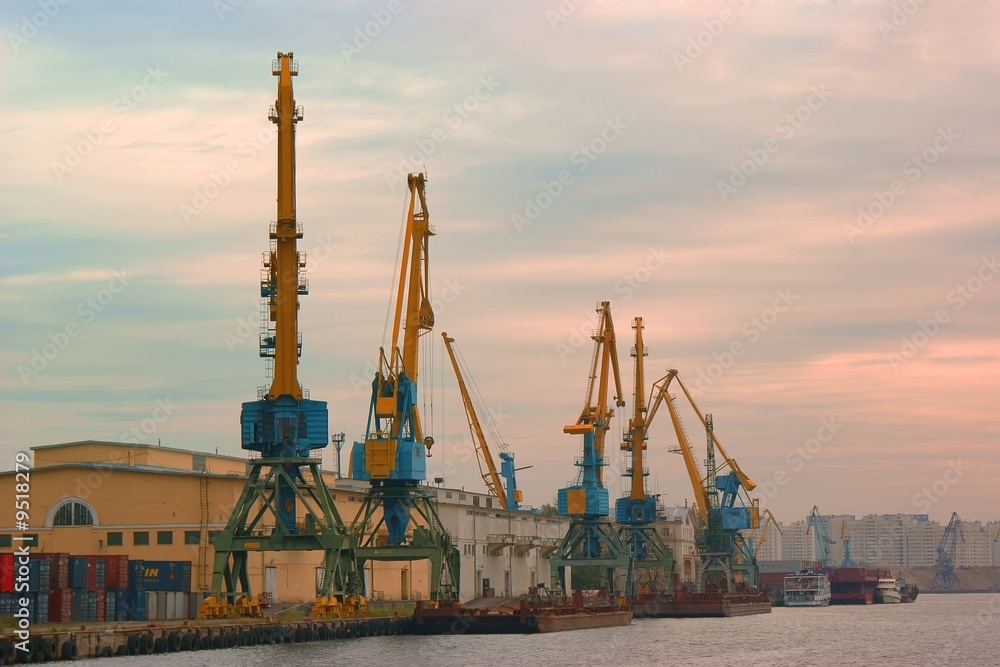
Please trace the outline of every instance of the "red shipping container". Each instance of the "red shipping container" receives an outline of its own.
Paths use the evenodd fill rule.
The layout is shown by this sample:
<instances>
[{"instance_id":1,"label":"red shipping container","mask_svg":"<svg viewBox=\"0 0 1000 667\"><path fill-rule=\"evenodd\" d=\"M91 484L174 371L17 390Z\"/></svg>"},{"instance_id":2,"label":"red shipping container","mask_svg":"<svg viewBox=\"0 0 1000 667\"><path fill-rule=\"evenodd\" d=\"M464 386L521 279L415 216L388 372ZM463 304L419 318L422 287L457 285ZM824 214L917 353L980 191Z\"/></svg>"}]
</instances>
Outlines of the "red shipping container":
<instances>
[{"instance_id":1,"label":"red shipping container","mask_svg":"<svg viewBox=\"0 0 1000 667\"><path fill-rule=\"evenodd\" d=\"M106 579L105 588L108 590L119 590L128 588L128 556L124 555L106 556Z\"/></svg>"},{"instance_id":2,"label":"red shipping container","mask_svg":"<svg viewBox=\"0 0 1000 667\"><path fill-rule=\"evenodd\" d=\"M51 568L50 573L52 589L69 589L69 553L55 553L51 555Z\"/></svg>"},{"instance_id":3,"label":"red shipping container","mask_svg":"<svg viewBox=\"0 0 1000 667\"><path fill-rule=\"evenodd\" d=\"M49 622L65 623L70 622L72 611L72 589L64 588L52 590L49 594L49 604L48 608Z\"/></svg>"},{"instance_id":4,"label":"red shipping container","mask_svg":"<svg viewBox=\"0 0 1000 667\"><path fill-rule=\"evenodd\" d=\"M96 593L97 597L96 610L96 621L102 622L105 621L106 613L106 592L102 590Z\"/></svg>"},{"instance_id":5,"label":"red shipping container","mask_svg":"<svg viewBox=\"0 0 1000 667\"><path fill-rule=\"evenodd\" d=\"M0 593L12 593L14 590L14 553L4 553L0 555Z\"/></svg>"},{"instance_id":6,"label":"red shipping container","mask_svg":"<svg viewBox=\"0 0 1000 667\"><path fill-rule=\"evenodd\" d=\"M97 580L97 562L98 556L86 556L86 590L93 592L98 591Z\"/></svg>"}]
</instances>

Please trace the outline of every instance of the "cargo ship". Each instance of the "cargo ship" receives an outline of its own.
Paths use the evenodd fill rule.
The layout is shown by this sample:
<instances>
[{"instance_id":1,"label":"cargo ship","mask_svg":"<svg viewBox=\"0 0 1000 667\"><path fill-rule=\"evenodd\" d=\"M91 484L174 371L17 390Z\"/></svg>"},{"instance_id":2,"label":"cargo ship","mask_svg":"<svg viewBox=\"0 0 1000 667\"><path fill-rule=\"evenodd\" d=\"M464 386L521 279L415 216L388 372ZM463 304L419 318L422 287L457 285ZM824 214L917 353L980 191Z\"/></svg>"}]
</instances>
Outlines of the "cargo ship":
<instances>
[{"instance_id":1,"label":"cargo ship","mask_svg":"<svg viewBox=\"0 0 1000 667\"><path fill-rule=\"evenodd\" d=\"M623 626L632 623L633 611L627 606L609 600L585 605L582 593L576 591L571 601L563 603L525 598L518 599L515 606L510 601L483 607L466 606L458 602L431 602L417 601L413 617L412 634L518 634L539 633Z\"/></svg>"}]
</instances>

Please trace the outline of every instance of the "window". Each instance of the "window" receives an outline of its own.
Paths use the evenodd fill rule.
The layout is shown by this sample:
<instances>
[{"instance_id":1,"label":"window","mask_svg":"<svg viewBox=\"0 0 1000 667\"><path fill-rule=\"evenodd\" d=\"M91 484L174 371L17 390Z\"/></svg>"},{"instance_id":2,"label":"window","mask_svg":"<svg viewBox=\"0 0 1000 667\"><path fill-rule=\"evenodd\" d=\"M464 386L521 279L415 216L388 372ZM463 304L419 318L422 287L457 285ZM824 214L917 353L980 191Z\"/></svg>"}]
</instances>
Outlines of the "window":
<instances>
[{"instance_id":1,"label":"window","mask_svg":"<svg viewBox=\"0 0 1000 667\"><path fill-rule=\"evenodd\" d=\"M492 508L493 506L493 498L491 497L487 497L486 500L486 504L487 508Z\"/></svg>"},{"instance_id":2,"label":"window","mask_svg":"<svg viewBox=\"0 0 1000 667\"><path fill-rule=\"evenodd\" d=\"M23 539L20 543L20 545L25 547L36 548L39 546L38 535L36 534L22 534Z\"/></svg>"},{"instance_id":3,"label":"window","mask_svg":"<svg viewBox=\"0 0 1000 667\"><path fill-rule=\"evenodd\" d=\"M133 545L149 545L149 535L148 531L136 531L133 535Z\"/></svg>"},{"instance_id":4,"label":"window","mask_svg":"<svg viewBox=\"0 0 1000 667\"><path fill-rule=\"evenodd\" d=\"M123 546L123 532L108 532L106 537L106 541L108 546Z\"/></svg>"},{"instance_id":5,"label":"window","mask_svg":"<svg viewBox=\"0 0 1000 667\"><path fill-rule=\"evenodd\" d=\"M12 548L12 537L8 533L4 535L0 535L0 548Z\"/></svg>"},{"instance_id":6,"label":"window","mask_svg":"<svg viewBox=\"0 0 1000 667\"><path fill-rule=\"evenodd\" d=\"M192 455L192 470L199 472L206 472L207 466L206 457L201 455Z\"/></svg>"},{"instance_id":7,"label":"window","mask_svg":"<svg viewBox=\"0 0 1000 667\"><path fill-rule=\"evenodd\" d=\"M446 499L452 499L453 497L453 493L450 491L446 491Z\"/></svg>"},{"instance_id":8,"label":"window","mask_svg":"<svg viewBox=\"0 0 1000 667\"><path fill-rule=\"evenodd\" d=\"M184 543L188 545L196 545L200 544L200 531L185 531L184 536Z\"/></svg>"},{"instance_id":9,"label":"window","mask_svg":"<svg viewBox=\"0 0 1000 667\"><path fill-rule=\"evenodd\" d=\"M173 531L157 531L157 545L168 545L173 544Z\"/></svg>"},{"instance_id":10,"label":"window","mask_svg":"<svg viewBox=\"0 0 1000 667\"><path fill-rule=\"evenodd\" d=\"M461 501L465 501L466 499L466 494L462 493L461 495L460 493L459 500Z\"/></svg>"},{"instance_id":11,"label":"window","mask_svg":"<svg viewBox=\"0 0 1000 667\"><path fill-rule=\"evenodd\" d=\"M209 531L208 537L209 539L209 544L213 543L217 536L219 535L220 531Z\"/></svg>"},{"instance_id":12,"label":"window","mask_svg":"<svg viewBox=\"0 0 1000 667\"><path fill-rule=\"evenodd\" d=\"M73 501L69 501L59 506L53 519L53 526L85 526L94 524L93 517L89 509L84 504Z\"/></svg>"},{"instance_id":13,"label":"window","mask_svg":"<svg viewBox=\"0 0 1000 667\"><path fill-rule=\"evenodd\" d=\"M478 496L473 496L473 505L478 507L479 505L480 507L480 497Z\"/></svg>"}]
</instances>

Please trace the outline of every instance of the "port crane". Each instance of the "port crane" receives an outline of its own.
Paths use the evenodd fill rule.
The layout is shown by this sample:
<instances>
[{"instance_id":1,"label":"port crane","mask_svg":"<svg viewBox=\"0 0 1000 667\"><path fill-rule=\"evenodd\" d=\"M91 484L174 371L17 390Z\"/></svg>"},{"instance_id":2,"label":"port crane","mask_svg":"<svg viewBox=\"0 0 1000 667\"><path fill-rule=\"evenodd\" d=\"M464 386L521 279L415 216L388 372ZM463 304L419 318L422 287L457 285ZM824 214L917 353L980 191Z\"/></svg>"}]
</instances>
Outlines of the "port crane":
<instances>
[{"instance_id":1,"label":"port crane","mask_svg":"<svg viewBox=\"0 0 1000 667\"><path fill-rule=\"evenodd\" d=\"M501 508L505 510L518 510L523 499L522 491L517 487L513 454L508 451L508 445L500 440L500 453L501 469L498 474L492 454L464 377L469 375L467 371L463 374L457 353L454 344L456 340L443 331L442 336L457 379L471 434L475 442L475 449L482 478L490 494L497 498ZM491 433L499 433L490 420ZM488 420L488 411L485 415Z\"/></svg>"},{"instance_id":2,"label":"port crane","mask_svg":"<svg viewBox=\"0 0 1000 667\"><path fill-rule=\"evenodd\" d=\"M564 568L577 565L604 567L608 590L615 590L615 571L628 568L629 556L618 532L608 517L610 512L609 494L603 480L603 468L609 464L604 455L605 438L616 407L623 407L615 333L609 301L603 301L597 305L598 327L591 337L595 343L584 406L576 422L564 427L563 433L582 436L583 452L574 462L579 471L576 480L557 492L557 514L572 518L563 541L551 557L551 588L563 591L568 591ZM615 392L610 406L608 400L609 384L613 379Z\"/></svg>"},{"instance_id":3,"label":"port crane","mask_svg":"<svg viewBox=\"0 0 1000 667\"><path fill-rule=\"evenodd\" d=\"M432 496L423 485L426 480L426 463L434 438L424 434L417 402L419 337L433 328L434 316L428 295L428 244L435 231L429 224L425 193L425 175L410 173L407 178L409 194L402 243L392 331L388 349L384 346L379 349L379 365L373 380L365 440L351 447L351 477L371 484L351 525L350 532L358 538L357 557L360 570L368 560L397 561L430 560L430 595L432 600L458 599L460 557L437 513ZM414 512L421 521L411 528ZM384 540L378 534L383 527L386 533Z\"/></svg>"},{"instance_id":4,"label":"port crane","mask_svg":"<svg viewBox=\"0 0 1000 667\"><path fill-rule=\"evenodd\" d=\"M830 548L832 544L832 540L829 536L829 522L828 518L822 516L819 512L818 507L814 505L807 518L807 534L810 529L813 529L815 543L816 559L822 562L824 566L830 565Z\"/></svg>"},{"instance_id":5,"label":"port crane","mask_svg":"<svg viewBox=\"0 0 1000 667\"><path fill-rule=\"evenodd\" d=\"M290 550L318 550L324 553L322 582L317 585L317 604L339 613L343 604L349 606L359 589L353 543L320 471L321 459L311 454L330 443L327 402L311 400L296 376L303 341L298 326L299 295L308 294L305 253L297 250L297 240L303 238L303 224L296 219L295 180L295 127L303 118L302 107L295 104L291 77L298 75L298 63L291 52L279 53L272 63L272 74L278 77L277 97L267 116L277 127L277 218L269 227L269 250L263 253L260 287L262 318L258 350L273 378L269 387L259 387L257 400L243 403L240 417L242 448L258 455L250 458L248 479L225 527L213 541L215 552L211 590L198 615L203 618L262 615L259 603L252 593L248 571L248 553Z\"/></svg>"},{"instance_id":6,"label":"port crane","mask_svg":"<svg viewBox=\"0 0 1000 667\"><path fill-rule=\"evenodd\" d=\"M842 521L841 539L844 549L844 554L841 566L843 568L854 567L857 565L853 559L852 560L850 546L851 540L846 521Z\"/></svg>"},{"instance_id":7,"label":"port crane","mask_svg":"<svg viewBox=\"0 0 1000 667\"><path fill-rule=\"evenodd\" d=\"M941 588L948 589L960 582L955 571L957 564L957 551L959 541L964 542L964 533L962 527L962 522L957 512L953 512L937 548L936 572L932 584L932 588Z\"/></svg>"},{"instance_id":8,"label":"port crane","mask_svg":"<svg viewBox=\"0 0 1000 667\"><path fill-rule=\"evenodd\" d=\"M646 572L646 586L656 580L655 573L661 574L664 582L672 582L675 565L674 553L665 543L653 525L657 518L657 498L647 493L645 483L650 471L644 463L644 456L647 445L649 422L647 414L645 392L644 359L648 354L648 349L643 343L643 317L636 317L632 324L635 340L631 355L634 359L634 410L621 444L621 449L625 457L622 475L630 479L629 495L616 499L615 510L615 520L620 525L619 535L629 557L625 589L627 597L634 598L639 590L638 574L640 569Z\"/></svg>"},{"instance_id":9,"label":"port crane","mask_svg":"<svg viewBox=\"0 0 1000 667\"><path fill-rule=\"evenodd\" d=\"M770 509L765 509L760 512L761 520L760 518L761 527L757 535L756 539L750 538L755 561L759 550L765 542L770 526L774 526L777 530L779 535L783 535L783 531L780 525L774 516Z\"/></svg>"},{"instance_id":10,"label":"port crane","mask_svg":"<svg viewBox=\"0 0 1000 667\"><path fill-rule=\"evenodd\" d=\"M666 404L679 446L672 451L682 455L692 487L697 508L696 543L699 558L698 577L698 591L704 591L708 587L720 590L735 590L738 582L753 587L758 585L759 574L752 546L740 531L760 528L759 501L748 494L757 486L743 471L737 462L729 456L714 432L712 415L703 415L676 369L668 369L667 374L653 385L653 402L648 420L652 420L660 405ZM702 475L676 404L676 397L669 393L670 384L675 380L692 408L706 429L707 441L706 473ZM716 449L722 457L722 463L716 463Z\"/></svg>"}]
</instances>

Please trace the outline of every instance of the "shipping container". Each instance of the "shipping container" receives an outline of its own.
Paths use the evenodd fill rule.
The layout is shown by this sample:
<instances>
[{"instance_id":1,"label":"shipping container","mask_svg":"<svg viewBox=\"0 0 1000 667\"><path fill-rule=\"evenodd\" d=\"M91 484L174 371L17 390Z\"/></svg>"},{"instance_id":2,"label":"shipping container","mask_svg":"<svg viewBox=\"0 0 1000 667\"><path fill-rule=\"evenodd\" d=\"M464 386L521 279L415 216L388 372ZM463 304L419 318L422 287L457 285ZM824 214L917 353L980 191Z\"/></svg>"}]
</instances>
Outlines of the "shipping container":
<instances>
[{"instance_id":1,"label":"shipping container","mask_svg":"<svg viewBox=\"0 0 1000 667\"><path fill-rule=\"evenodd\" d=\"M90 609L91 595L89 591L79 588L72 589L71 613L71 620L74 622L85 622L94 620L91 616ZM94 614L96 616L96 609Z\"/></svg>"},{"instance_id":2,"label":"shipping container","mask_svg":"<svg viewBox=\"0 0 1000 667\"><path fill-rule=\"evenodd\" d=\"M95 597L95 621L102 622L106 620L106 591L101 590L91 594Z\"/></svg>"},{"instance_id":3,"label":"shipping container","mask_svg":"<svg viewBox=\"0 0 1000 667\"><path fill-rule=\"evenodd\" d=\"M130 560L128 568L129 576L129 588L135 591L140 591L144 590L144 560Z\"/></svg>"},{"instance_id":4,"label":"shipping container","mask_svg":"<svg viewBox=\"0 0 1000 667\"><path fill-rule=\"evenodd\" d=\"M28 590L32 592L37 592L39 589L40 575L40 567L41 561L37 560L29 560L28 567L28 575L27 579L28 585Z\"/></svg>"},{"instance_id":5,"label":"shipping container","mask_svg":"<svg viewBox=\"0 0 1000 667\"><path fill-rule=\"evenodd\" d=\"M49 621L53 622L62 623L70 622L72 617L72 605L73 593L72 589L67 588L53 589L49 594L48 599L48 609Z\"/></svg>"},{"instance_id":6,"label":"shipping container","mask_svg":"<svg viewBox=\"0 0 1000 667\"><path fill-rule=\"evenodd\" d=\"M88 574L87 557L83 556L71 556L69 559L69 587L75 589L88 589Z\"/></svg>"},{"instance_id":7,"label":"shipping container","mask_svg":"<svg viewBox=\"0 0 1000 667\"><path fill-rule=\"evenodd\" d=\"M31 609L31 621L34 623L41 623L49 621L48 612L48 593L32 593L33 603Z\"/></svg>"},{"instance_id":8,"label":"shipping container","mask_svg":"<svg viewBox=\"0 0 1000 667\"><path fill-rule=\"evenodd\" d=\"M105 579L105 590L127 589L129 586L129 560L127 555L115 555L105 557L106 564Z\"/></svg>"},{"instance_id":9,"label":"shipping container","mask_svg":"<svg viewBox=\"0 0 1000 667\"><path fill-rule=\"evenodd\" d=\"M106 561L104 557L100 556L95 557L95 587L90 590L103 591L106 587Z\"/></svg>"},{"instance_id":10,"label":"shipping container","mask_svg":"<svg viewBox=\"0 0 1000 667\"><path fill-rule=\"evenodd\" d=\"M50 590L58 590L70 588L69 578L70 558L69 554L61 552L51 554Z\"/></svg>"},{"instance_id":11,"label":"shipping container","mask_svg":"<svg viewBox=\"0 0 1000 667\"><path fill-rule=\"evenodd\" d=\"M178 592L189 592L191 588L191 578L192 566L190 561L133 561L132 571L141 582L141 586L132 585L136 590ZM135 566L136 562L142 565Z\"/></svg>"},{"instance_id":12,"label":"shipping container","mask_svg":"<svg viewBox=\"0 0 1000 667\"><path fill-rule=\"evenodd\" d=\"M108 601L113 595L115 599L114 606L114 620L119 621L136 621L147 620L146 611L146 593L141 591L121 590L112 592L108 592ZM106 608L106 615L111 614Z\"/></svg>"},{"instance_id":13,"label":"shipping container","mask_svg":"<svg viewBox=\"0 0 1000 667\"><path fill-rule=\"evenodd\" d=\"M14 589L14 553L2 553L0 556L0 593L11 593Z\"/></svg>"},{"instance_id":14,"label":"shipping container","mask_svg":"<svg viewBox=\"0 0 1000 667\"><path fill-rule=\"evenodd\" d=\"M110 621L120 620L117 617L117 591L110 590L106 592L105 605L105 620Z\"/></svg>"}]
</instances>

